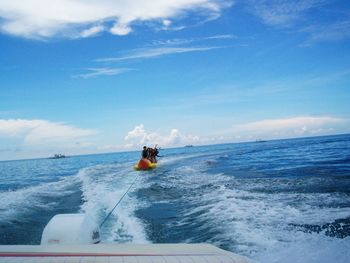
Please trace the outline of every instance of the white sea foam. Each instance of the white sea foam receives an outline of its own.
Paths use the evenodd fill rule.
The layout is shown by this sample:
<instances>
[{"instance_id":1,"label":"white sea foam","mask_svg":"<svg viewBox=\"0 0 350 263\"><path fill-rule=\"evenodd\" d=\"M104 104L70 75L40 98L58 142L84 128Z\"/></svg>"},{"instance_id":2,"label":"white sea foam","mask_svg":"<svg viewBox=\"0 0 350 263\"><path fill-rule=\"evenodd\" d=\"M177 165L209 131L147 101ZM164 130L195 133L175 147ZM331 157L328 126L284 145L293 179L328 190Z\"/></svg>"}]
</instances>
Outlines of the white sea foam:
<instances>
[{"instance_id":1,"label":"white sea foam","mask_svg":"<svg viewBox=\"0 0 350 263\"><path fill-rule=\"evenodd\" d=\"M350 237L342 239L334 238L318 234L308 234L299 232L297 233L292 233L294 241L288 242L279 242L274 246L256 255L256 259L260 262L278 263L282 262L287 263L327 263L331 262L344 263L349 262L350 254Z\"/></svg>"},{"instance_id":2,"label":"white sea foam","mask_svg":"<svg viewBox=\"0 0 350 263\"><path fill-rule=\"evenodd\" d=\"M0 193L0 222L7 222L20 217L23 218L22 216L26 214L31 213L33 209L38 209L48 210L57 203L54 201L48 202L48 198L58 198L72 193L76 190L70 187L77 183L76 178L71 176L68 176L56 182L44 183L36 186L32 186L18 189L14 191L8 191Z\"/></svg>"},{"instance_id":3,"label":"white sea foam","mask_svg":"<svg viewBox=\"0 0 350 263\"><path fill-rule=\"evenodd\" d=\"M233 178L222 174L212 175L201 172L199 168L201 164L190 167L180 167L176 172L180 175L170 182L175 186L181 187L192 194L183 196L188 204L195 208L185 211L182 220L178 223L178 227L191 225L203 231L207 229L216 231L215 235L210 237L205 241L220 245L228 246L230 250L252 257L261 262L347 262L350 257L349 238L342 239L326 236L324 232L318 233L310 233L302 232L296 225L311 224L320 225L333 222L334 220L349 217L350 209L345 207L334 207L326 205L342 201L349 196L339 194L307 193L283 193L253 192L231 186ZM186 241L192 242L196 241L196 237L189 237ZM212 184L206 190L205 185ZM265 184L261 186L266 188L270 186ZM315 250L320 252L316 254Z\"/></svg>"},{"instance_id":4,"label":"white sea foam","mask_svg":"<svg viewBox=\"0 0 350 263\"><path fill-rule=\"evenodd\" d=\"M132 170L132 164L124 165L111 164L109 165L100 165L83 169L79 171L78 176L82 183L83 198L84 202L81 207L81 211L86 213L93 217L98 224L100 224L133 182L138 174ZM120 242L145 243L149 242L147 239L142 222L133 214L139 205L136 199L135 192L143 180L140 175L137 180L128 193L103 226L101 230L103 242Z\"/></svg>"}]
</instances>

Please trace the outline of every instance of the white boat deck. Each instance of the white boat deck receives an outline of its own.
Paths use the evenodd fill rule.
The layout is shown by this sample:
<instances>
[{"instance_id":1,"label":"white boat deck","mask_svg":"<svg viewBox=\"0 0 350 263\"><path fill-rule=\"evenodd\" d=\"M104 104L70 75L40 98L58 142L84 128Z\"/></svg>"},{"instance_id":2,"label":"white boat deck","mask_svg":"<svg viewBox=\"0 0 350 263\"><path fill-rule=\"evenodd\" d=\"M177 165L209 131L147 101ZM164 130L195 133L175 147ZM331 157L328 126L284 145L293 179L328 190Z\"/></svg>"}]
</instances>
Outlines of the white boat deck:
<instances>
[{"instance_id":1,"label":"white boat deck","mask_svg":"<svg viewBox=\"0 0 350 263\"><path fill-rule=\"evenodd\" d=\"M218 248L214 246L206 244L150 244L145 245L123 244L99 244L97 245L79 245L75 246L53 245L49 245L45 246L41 245L36 246L24 245L10 245L0 246L0 262L39 262L64 262L69 263L73 262L78 263L92 262L127 263L199 263L246 263L251 262L246 258Z\"/></svg>"}]
</instances>

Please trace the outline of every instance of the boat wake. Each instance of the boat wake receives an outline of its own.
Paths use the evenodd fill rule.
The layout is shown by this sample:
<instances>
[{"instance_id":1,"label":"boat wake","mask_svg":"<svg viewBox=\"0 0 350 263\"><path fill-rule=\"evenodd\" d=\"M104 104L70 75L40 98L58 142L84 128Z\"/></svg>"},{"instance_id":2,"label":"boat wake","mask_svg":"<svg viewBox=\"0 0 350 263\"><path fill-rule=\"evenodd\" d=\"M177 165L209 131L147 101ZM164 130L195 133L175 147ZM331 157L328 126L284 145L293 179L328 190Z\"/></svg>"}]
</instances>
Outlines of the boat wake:
<instances>
[{"instance_id":1,"label":"boat wake","mask_svg":"<svg viewBox=\"0 0 350 263\"><path fill-rule=\"evenodd\" d=\"M83 203L81 206L81 212L89 214L99 225L102 222L135 179L137 172L133 172L131 164L123 165L113 164L107 165L100 165L80 170L77 176L81 180L82 186L81 185ZM142 178L140 177L137 183L135 183L123 200L111 215L101 229L101 236L102 242L135 243L148 243L142 222L134 216L134 212L139 205L135 192L138 188L138 184L142 184Z\"/></svg>"}]
</instances>

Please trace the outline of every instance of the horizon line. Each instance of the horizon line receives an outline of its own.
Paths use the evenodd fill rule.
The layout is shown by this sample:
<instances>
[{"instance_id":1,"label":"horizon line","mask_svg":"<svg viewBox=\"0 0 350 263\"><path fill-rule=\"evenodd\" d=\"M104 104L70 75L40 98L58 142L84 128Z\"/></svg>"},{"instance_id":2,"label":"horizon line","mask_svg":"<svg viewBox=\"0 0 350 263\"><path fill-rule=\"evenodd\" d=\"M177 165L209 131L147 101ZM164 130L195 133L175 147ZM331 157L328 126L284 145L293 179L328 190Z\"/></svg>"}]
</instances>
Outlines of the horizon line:
<instances>
[{"instance_id":1,"label":"horizon line","mask_svg":"<svg viewBox=\"0 0 350 263\"><path fill-rule=\"evenodd\" d=\"M340 134L318 135L312 136L298 137L284 138L268 139L266 140L262 139L264 143L266 142L284 140L295 140L302 139L315 138L324 137L341 136L350 135L350 133L340 133ZM69 155L62 159L73 157L81 157L95 155L117 154L126 153L138 152L142 150L122 150L120 151L109 152L97 153L89 153L85 154ZM219 145L232 144L252 143L256 143L257 139L253 140L236 142L216 143L210 144L205 144L193 145L193 147L202 147ZM53 156L51 156L47 157L26 158L22 159L16 159L0 160L0 164L2 162L27 161L36 160L49 159ZM178 149L183 148L186 146L184 144L183 146L169 147L159 147L162 149Z\"/></svg>"}]
</instances>

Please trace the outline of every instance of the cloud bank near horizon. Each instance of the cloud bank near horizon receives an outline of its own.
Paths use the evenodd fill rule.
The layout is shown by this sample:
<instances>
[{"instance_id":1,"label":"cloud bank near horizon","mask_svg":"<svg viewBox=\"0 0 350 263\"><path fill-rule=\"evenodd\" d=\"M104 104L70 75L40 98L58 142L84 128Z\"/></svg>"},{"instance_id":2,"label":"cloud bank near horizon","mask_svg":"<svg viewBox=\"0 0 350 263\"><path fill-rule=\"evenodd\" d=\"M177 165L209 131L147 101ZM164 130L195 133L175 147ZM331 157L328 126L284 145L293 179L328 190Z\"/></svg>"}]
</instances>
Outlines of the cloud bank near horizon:
<instances>
[{"instance_id":1,"label":"cloud bank near horizon","mask_svg":"<svg viewBox=\"0 0 350 263\"><path fill-rule=\"evenodd\" d=\"M156 144L162 147L181 146L186 144L193 143L200 141L198 136L189 135L185 135L179 132L179 130L175 128L171 129L170 133L166 135L162 135L156 132L147 132L143 124L138 125L132 130L128 132L124 139L126 143L125 147L130 149L135 148L139 148L145 145L152 146Z\"/></svg>"},{"instance_id":2,"label":"cloud bank near horizon","mask_svg":"<svg viewBox=\"0 0 350 263\"><path fill-rule=\"evenodd\" d=\"M7 0L3 0L0 4L0 30L9 34L29 38L49 38L57 36L74 38L89 37L105 31L115 35L126 35L133 31L133 25L139 23L151 22L164 30L172 29L172 24L185 17L189 14L193 15L196 11L197 16L203 16L205 20L215 19L220 16L223 9L232 5L234 1L228 0L169 0L165 1L159 0L148 2L140 0L121 0L117 1L109 0L92 0L88 1L80 0L54 0L50 1L40 0L17 1Z\"/></svg>"},{"instance_id":3,"label":"cloud bank near horizon","mask_svg":"<svg viewBox=\"0 0 350 263\"><path fill-rule=\"evenodd\" d=\"M140 148L144 145L149 145L158 144L164 147L172 147L183 146L187 144L195 144L200 145L224 143L248 141L262 138L267 139L275 139L292 138L314 136L328 135L334 133L336 127L345 126L349 123L348 119L339 118L330 116L320 116L316 117L308 116L295 117L279 119L267 119L254 122L245 123L234 125L231 129L221 132L216 133L216 135L206 134L202 136L185 134L180 133L178 129L174 128L167 134L162 135L156 132L146 130L143 124L138 125L126 135L124 139L126 143L125 148L130 149ZM349 132L350 130L345 128L344 131Z\"/></svg>"},{"instance_id":4,"label":"cloud bank near horizon","mask_svg":"<svg viewBox=\"0 0 350 263\"><path fill-rule=\"evenodd\" d=\"M39 145L45 147L50 146L62 143L67 143L87 137L98 133L94 130L77 128L77 127L63 123L59 123L46 120L36 120L14 119L9 119L5 120L0 118L0 137L7 137L18 138L23 141L24 145L35 146Z\"/></svg>"},{"instance_id":5,"label":"cloud bank near horizon","mask_svg":"<svg viewBox=\"0 0 350 263\"><path fill-rule=\"evenodd\" d=\"M245 138L258 138L260 137L273 139L274 138L286 138L321 135L329 134L335 131L334 127L344 124L348 123L347 119L338 118L330 116L321 116L317 117L305 116L298 116L300 117L295 117L280 119L268 119L242 124L234 125L232 129L238 139L243 138L242 134L246 134L249 136Z\"/></svg>"},{"instance_id":6,"label":"cloud bank near horizon","mask_svg":"<svg viewBox=\"0 0 350 263\"><path fill-rule=\"evenodd\" d=\"M156 131L147 130L143 124L137 125L131 130L127 132L124 138L120 138L118 142L112 142L108 145L97 143L98 135L97 131L90 129L83 129L72 125L44 120L7 119L0 119L0 159L12 159L45 157L61 151L66 154L70 155L115 152L125 150L135 150L140 149L144 145L153 147L156 143L161 147L181 147L188 144L200 145L252 141L258 139L278 139L328 135L333 134L336 129L344 132L342 133L349 133L349 119L345 119L329 116L310 117L309 115L289 118L279 119L268 119L252 122L238 124L227 130L212 134L195 135L182 133L177 128L173 128L167 133L160 133Z\"/></svg>"}]
</instances>

